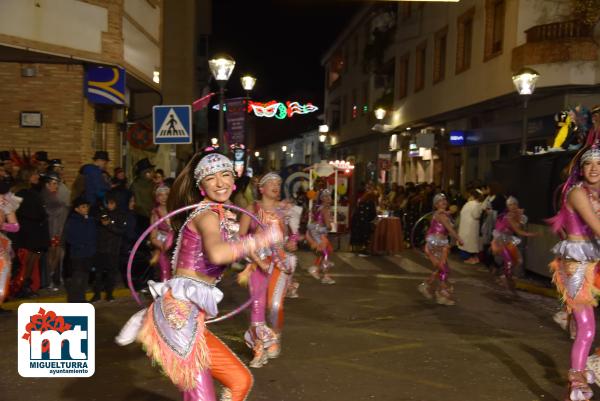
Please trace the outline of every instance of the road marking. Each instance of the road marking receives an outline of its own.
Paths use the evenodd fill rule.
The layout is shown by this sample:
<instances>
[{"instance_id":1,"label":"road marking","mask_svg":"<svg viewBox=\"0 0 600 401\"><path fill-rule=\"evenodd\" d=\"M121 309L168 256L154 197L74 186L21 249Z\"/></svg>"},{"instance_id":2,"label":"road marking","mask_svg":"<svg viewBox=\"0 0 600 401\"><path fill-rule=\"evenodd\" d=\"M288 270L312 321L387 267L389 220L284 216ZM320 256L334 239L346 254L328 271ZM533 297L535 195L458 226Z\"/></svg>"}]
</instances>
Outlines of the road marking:
<instances>
[{"instance_id":1,"label":"road marking","mask_svg":"<svg viewBox=\"0 0 600 401\"><path fill-rule=\"evenodd\" d=\"M341 259L347 264L351 266L353 269L361 271L381 271L382 269L366 258L362 258L351 253L345 253L339 252L335 255Z\"/></svg>"},{"instance_id":2,"label":"road marking","mask_svg":"<svg viewBox=\"0 0 600 401\"><path fill-rule=\"evenodd\" d=\"M407 258L398 255L396 256L386 256L385 259L393 263L393 264L410 273L427 273L427 274L431 273L431 270L418 263L415 262Z\"/></svg>"},{"instance_id":3,"label":"road marking","mask_svg":"<svg viewBox=\"0 0 600 401\"><path fill-rule=\"evenodd\" d=\"M431 387L447 390L448 389L454 389L455 387L446 385L435 381L425 380L420 377L406 374L401 374L398 372L393 372L386 370L370 367L364 365L332 359L324 361L334 365L336 365L375 374L381 376L386 376L410 382L411 384L417 383Z\"/></svg>"}]
</instances>

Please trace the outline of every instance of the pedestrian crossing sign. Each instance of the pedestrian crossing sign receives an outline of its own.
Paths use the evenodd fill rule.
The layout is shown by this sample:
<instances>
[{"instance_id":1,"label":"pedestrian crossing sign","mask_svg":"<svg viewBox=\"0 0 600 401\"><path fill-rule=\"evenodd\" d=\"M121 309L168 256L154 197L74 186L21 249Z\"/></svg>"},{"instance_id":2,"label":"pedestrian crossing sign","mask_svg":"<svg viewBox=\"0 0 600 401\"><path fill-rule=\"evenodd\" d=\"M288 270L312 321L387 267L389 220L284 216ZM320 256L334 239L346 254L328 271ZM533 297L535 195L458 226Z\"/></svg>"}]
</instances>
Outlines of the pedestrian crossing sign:
<instances>
[{"instance_id":1,"label":"pedestrian crossing sign","mask_svg":"<svg viewBox=\"0 0 600 401\"><path fill-rule=\"evenodd\" d=\"M192 143L192 127L191 118L192 114L190 105L161 105L153 107L153 132L154 144L188 144Z\"/></svg>"}]
</instances>

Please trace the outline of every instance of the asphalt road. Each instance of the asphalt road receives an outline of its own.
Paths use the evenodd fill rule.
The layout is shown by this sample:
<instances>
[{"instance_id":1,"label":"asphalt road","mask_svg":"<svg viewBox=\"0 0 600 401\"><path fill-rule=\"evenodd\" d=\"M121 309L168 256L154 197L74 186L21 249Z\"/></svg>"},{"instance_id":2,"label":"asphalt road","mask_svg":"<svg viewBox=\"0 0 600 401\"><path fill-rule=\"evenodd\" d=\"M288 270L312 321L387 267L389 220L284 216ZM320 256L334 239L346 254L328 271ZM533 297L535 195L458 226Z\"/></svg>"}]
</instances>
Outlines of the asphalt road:
<instances>
[{"instance_id":1,"label":"asphalt road","mask_svg":"<svg viewBox=\"0 0 600 401\"><path fill-rule=\"evenodd\" d=\"M348 253L334 255L336 285L321 285L304 271L312 257L307 253L301 253L300 298L287 300L282 355L262 368L253 370L255 382L249 401L396 401L405 400L428 401L560 401L564 400L570 340L552 320L552 315L558 308L558 301L524 292L517 298L494 285L481 269L452 263L457 302L456 306L441 306L425 299L417 292L416 286L428 273L426 260L418 254L407 252L401 256L363 258ZM44 379L21 378L17 372L16 313L0 315L0 342L3 356L0 360L0 400L112 400L134 400L163 401L180 399L178 392L149 362L138 345L119 347L112 341L121 326L138 308L129 297L120 297L114 303L96 303L97 320L96 373L92 378ZM247 325L247 314L211 327L246 363L252 354L240 337ZM227 311L247 298L247 294L233 284L233 277L226 277L221 286L227 295L220 309Z\"/></svg>"}]
</instances>

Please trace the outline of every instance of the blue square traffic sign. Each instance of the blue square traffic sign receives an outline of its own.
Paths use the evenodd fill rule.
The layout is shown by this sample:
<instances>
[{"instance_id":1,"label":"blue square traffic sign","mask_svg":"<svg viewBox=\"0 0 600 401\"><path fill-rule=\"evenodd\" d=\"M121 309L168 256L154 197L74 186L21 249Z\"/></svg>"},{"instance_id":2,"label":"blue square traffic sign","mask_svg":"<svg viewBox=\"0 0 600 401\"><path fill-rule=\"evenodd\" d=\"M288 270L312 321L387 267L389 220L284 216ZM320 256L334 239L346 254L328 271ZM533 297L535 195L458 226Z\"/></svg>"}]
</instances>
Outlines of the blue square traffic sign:
<instances>
[{"instance_id":1,"label":"blue square traffic sign","mask_svg":"<svg viewBox=\"0 0 600 401\"><path fill-rule=\"evenodd\" d=\"M192 143L191 105L162 105L153 107L153 136L155 144L188 144Z\"/></svg>"}]
</instances>

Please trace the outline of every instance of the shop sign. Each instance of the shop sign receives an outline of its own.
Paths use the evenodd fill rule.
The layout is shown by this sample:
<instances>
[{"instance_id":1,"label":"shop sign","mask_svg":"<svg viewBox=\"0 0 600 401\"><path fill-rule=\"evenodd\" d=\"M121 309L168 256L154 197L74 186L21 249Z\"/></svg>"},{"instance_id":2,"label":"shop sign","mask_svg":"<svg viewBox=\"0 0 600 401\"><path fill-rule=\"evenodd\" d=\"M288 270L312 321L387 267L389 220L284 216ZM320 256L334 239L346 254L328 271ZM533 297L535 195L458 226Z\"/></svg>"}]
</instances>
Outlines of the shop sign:
<instances>
[{"instance_id":1,"label":"shop sign","mask_svg":"<svg viewBox=\"0 0 600 401\"><path fill-rule=\"evenodd\" d=\"M450 145L455 146L463 146L465 143L466 132L464 131L450 131L449 141Z\"/></svg>"},{"instance_id":2,"label":"shop sign","mask_svg":"<svg viewBox=\"0 0 600 401\"><path fill-rule=\"evenodd\" d=\"M380 170L389 171L391 167L391 155L389 154L379 154L378 157L378 169Z\"/></svg>"}]
</instances>

